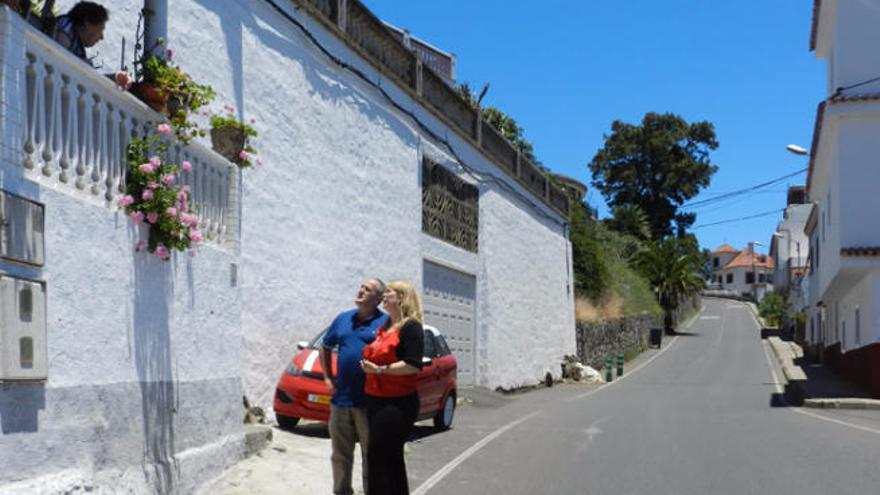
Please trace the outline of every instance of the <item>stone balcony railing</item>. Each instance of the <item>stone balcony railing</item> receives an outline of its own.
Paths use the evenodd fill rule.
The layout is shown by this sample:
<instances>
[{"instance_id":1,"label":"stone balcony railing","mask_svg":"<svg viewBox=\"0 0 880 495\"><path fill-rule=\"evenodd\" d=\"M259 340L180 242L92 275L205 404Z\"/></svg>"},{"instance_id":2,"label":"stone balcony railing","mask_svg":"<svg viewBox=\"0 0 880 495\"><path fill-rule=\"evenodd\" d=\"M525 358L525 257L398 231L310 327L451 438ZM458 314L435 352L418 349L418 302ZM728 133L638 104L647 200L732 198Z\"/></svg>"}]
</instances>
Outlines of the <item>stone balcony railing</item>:
<instances>
[{"instance_id":1,"label":"stone balcony railing","mask_svg":"<svg viewBox=\"0 0 880 495\"><path fill-rule=\"evenodd\" d=\"M126 151L130 137L143 135L165 119L131 95L117 88L113 82L32 27L5 6L0 5L0 160L21 164L23 176L54 190L115 210L116 198L126 190ZM193 164L192 172L181 175L181 184L190 187L193 206L208 240L224 247L237 246L237 217L239 169L208 148L196 142L186 145L176 142L171 145L167 160L177 163L187 160Z\"/></svg>"},{"instance_id":2,"label":"stone balcony railing","mask_svg":"<svg viewBox=\"0 0 880 495\"><path fill-rule=\"evenodd\" d=\"M358 0L296 0L306 11L357 52L421 101L424 106L445 121L449 126L467 139L487 156L503 171L556 211L567 217L569 210L569 199L566 193L549 179L546 173L523 157L515 147L495 129L481 118L479 111L468 103L438 75L424 65L422 60L399 39L373 14Z\"/></svg>"}]
</instances>

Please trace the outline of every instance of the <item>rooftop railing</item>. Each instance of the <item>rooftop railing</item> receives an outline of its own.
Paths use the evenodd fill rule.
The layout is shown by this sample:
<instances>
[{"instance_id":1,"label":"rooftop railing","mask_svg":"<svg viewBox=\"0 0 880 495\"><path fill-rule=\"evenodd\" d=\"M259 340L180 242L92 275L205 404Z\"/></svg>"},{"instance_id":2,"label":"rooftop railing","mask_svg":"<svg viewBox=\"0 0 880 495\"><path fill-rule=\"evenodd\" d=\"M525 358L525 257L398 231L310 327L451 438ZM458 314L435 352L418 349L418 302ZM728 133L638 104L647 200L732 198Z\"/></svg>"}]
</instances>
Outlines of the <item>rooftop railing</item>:
<instances>
[{"instance_id":1,"label":"rooftop railing","mask_svg":"<svg viewBox=\"0 0 880 495\"><path fill-rule=\"evenodd\" d=\"M60 192L116 210L116 199L126 191L126 152L130 138L151 132L164 118L127 93L117 88L110 80L32 27L5 6L0 5L0 95L5 101L0 103L0 120L4 124L0 149L6 148L4 156L20 160L24 176ZM235 166L203 145L194 142L188 145L174 141L166 159L178 164L187 159L193 165L192 172L181 175L181 184L189 186L194 210L199 218L199 226L209 240L219 244L237 241L237 195L238 171Z\"/></svg>"},{"instance_id":2,"label":"rooftop railing","mask_svg":"<svg viewBox=\"0 0 880 495\"><path fill-rule=\"evenodd\" d=\"M295 0L312 16L317 19L384 73L396 79L401 86L413 92L417 98L421 99L425 107L440 115L450 127L468 139L506 173L520 183L545 203L566 217L569 210L569 198L557 185L550 182L547 173L522 157L517 148L495 130L479 116L478 110L467 102L437 74L423 64L421 59L396 36L358 0Z\"/></svg>"}]
</instances>

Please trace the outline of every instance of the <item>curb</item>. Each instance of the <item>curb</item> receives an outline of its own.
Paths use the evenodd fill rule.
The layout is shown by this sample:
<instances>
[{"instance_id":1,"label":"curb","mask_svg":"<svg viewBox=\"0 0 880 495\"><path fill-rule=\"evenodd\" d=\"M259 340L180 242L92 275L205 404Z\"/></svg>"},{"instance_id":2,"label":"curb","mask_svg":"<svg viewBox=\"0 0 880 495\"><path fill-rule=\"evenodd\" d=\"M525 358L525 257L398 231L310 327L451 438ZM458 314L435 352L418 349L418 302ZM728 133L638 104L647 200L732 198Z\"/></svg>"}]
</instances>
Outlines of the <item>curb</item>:
<instances>
[{"instance_id":1,"label":"curb","mask_svg":"<svg viewBox=\"0 0 880 495\"><path fill-rule=\"evenodd\" d=\"M844 409L867 410L880 410L880 400L870 399L848 398L837 398L833 399L804 399L803 407L822 409Z\"/></svg>"},{"instance_id":2,"label":"curb","mask_svg":"<svg viewBox=\"0 0 880 495\"><path fill-rule=\"evenodd\" d=\"M273 436L272 426L253 424L251 425L245 425L245 458L250 457L255 454L266 448L271 441Z\"/></svg>"}]
</instances>

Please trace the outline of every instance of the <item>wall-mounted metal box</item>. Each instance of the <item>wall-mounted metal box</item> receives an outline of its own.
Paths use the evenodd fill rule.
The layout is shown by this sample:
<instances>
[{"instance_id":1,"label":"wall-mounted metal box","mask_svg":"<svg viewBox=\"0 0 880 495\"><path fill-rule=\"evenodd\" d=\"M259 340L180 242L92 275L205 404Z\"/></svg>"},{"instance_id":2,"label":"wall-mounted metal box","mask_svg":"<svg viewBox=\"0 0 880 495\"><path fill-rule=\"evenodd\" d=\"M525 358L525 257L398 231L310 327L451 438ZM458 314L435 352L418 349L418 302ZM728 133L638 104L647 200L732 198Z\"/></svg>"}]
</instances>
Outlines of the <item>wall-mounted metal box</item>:
<instances>
[{"instance_id":1,"label":"wall-mounted metal box","mask_svg":"<svg viewBox=\"0 0 880 495\"><path fill-rule=\"evenodd\" d=\"M0 274L0 381L39 381L47 379L47 334L45 284L38 282Z\"/></svg>"},{"instance_id":2,"label":"wall-mounted metal box","mask_svg":"<svg viewBox=\"0 0 880 495\"><path fill-rule=\"evenodd\" d=\"M40 204L19 196L0 190L0 257L41 267L44 263L44 206Z\"/></svg>"}]
</instances>

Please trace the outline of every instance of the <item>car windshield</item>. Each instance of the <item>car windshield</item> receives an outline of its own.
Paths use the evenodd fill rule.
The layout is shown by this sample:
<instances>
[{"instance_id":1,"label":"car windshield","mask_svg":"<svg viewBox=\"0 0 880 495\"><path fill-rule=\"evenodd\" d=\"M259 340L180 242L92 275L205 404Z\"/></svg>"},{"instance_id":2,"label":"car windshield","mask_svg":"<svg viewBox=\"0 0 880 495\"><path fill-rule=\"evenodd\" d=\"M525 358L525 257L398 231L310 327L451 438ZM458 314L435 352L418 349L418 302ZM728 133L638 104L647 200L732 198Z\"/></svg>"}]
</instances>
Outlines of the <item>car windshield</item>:
<instances>
[{"instance_id":1,"label":"car windshield","mask_svg":"<svg viewBox=\"0 0 880 495\"><path fill-rule=\"evenodd\" d=\"M321 341L326 333L328 329L324 329L317 334L312 340L309 345L309 349L315 349L315 350L319 349L321 345Z\"/></svg>"}]
</instances>

